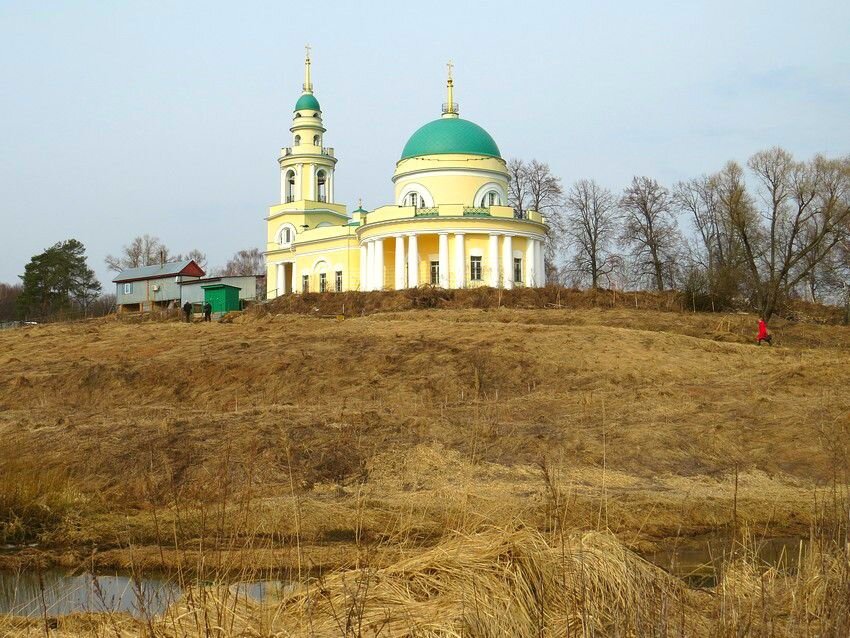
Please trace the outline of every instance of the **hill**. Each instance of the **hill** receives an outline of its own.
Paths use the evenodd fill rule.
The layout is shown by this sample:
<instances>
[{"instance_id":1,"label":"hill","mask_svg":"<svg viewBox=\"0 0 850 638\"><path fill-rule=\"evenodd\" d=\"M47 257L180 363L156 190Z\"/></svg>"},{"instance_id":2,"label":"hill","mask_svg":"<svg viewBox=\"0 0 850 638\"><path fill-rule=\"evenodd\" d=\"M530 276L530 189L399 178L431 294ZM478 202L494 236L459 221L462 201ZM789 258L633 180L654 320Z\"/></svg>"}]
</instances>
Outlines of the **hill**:
<instances>
[{"instance_id":1,"label":"hill","mask_svg":"<svg viewBox=\"0 0 850 638\"><path fill-rule=\"evenodd\" d=\"M441 310L380 313L342 321L291 314L251 314L231 323L132 322L115 319L34 327L0 332L0 543L39 543L43 548L76 552L158 544L151 510L173 517L175 507L229 507L250 502L266 533L323 547L323 554L356 538L437 540L446 529L473 528L490 522L518 520L544 530L556 525L611 530L632 547L747 524L773 535L805 532L819 514L816 503L835 500L835 485L846 483L849 371L846 327L782 323L774 325L777 346L757 348L752 342L753 316L615 309ZM270 516L296 499L303 518ZM230 539L247 533L228 518L219 532ZM183 537L197 537L196 520L185 513Z\"/></svg>"}]
</instances>

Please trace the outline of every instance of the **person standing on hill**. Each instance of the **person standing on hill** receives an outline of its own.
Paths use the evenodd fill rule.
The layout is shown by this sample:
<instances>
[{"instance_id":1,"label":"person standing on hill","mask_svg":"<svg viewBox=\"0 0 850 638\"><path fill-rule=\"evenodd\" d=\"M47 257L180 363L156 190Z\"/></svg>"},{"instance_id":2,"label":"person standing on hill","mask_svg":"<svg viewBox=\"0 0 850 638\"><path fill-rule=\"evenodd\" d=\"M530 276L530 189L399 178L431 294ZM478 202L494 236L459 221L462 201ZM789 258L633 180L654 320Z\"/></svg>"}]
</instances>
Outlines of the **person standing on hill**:
<instances>
[{"instance_id":1,"label":"person standing on hill","mask_svg":"<svg viewBox=\"0 0 850 638\"><path fill-rule=\"evenodd\" d=\"M184 318L187 323L191 322L192 304L188 301L184 303L183 308Z\"/></svg>"},{"instance_id":2,"label":"person standing on hill","mask_svg":"<svg viewBox=\"0 0 850 638\"><path fill-rule=\"evenodd\" d=\"M205 322L211 322L211 317L212 307L211 303L208 301L203 305L204 319Z\"/></svg>"},{"instance_id":3,"label":"person standing on hill","mask_svg":"<svg viewBox=\"0 0 850 638\"><path fill-rule=\"evenodd\" d=\"M757 345L760 345L762 341L766 342L768 345L772 345L772 339L771 335L767 332L767 326L765 321L762 317L758 323Z\"/></svg>"}]
</instances>

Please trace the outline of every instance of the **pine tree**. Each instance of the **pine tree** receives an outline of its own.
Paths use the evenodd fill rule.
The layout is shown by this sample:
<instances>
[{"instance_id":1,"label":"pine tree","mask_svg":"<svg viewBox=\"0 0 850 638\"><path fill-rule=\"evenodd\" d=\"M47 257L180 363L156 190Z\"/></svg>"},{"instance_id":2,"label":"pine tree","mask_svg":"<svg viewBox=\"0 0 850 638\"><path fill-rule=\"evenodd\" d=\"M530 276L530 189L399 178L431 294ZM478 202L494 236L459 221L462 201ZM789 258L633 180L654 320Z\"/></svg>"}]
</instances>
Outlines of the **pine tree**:
<instances>
[{"instance_id":1,"label":"pine tree","mask_svg":"<svg viewBox=\"0 0 850 638\"><path fill-rule=\"evenodd\" d=\"M25 272L22 277L23 288L17 300L17 312L20 317L35 317L46 318L78 308L85 311L90 303L100 294L101 286L92 270L87 266L84 245L75 239L70 239L56 244L40 254L33 256L25 268Z\"/></svg>"}]
</instances>

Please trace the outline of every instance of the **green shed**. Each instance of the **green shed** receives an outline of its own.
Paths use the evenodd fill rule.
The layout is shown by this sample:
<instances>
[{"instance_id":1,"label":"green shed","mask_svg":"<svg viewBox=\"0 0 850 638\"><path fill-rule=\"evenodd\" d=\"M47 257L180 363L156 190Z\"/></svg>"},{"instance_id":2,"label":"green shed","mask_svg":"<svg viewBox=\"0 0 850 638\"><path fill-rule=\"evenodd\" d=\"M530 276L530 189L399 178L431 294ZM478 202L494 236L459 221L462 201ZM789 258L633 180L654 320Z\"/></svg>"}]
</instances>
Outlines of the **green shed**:
<instances>
[{"instance_id":1,"label":"green shed","mask_svg":"<svg viewBox=\"0 0 850 638\"><path fill-rule=\"evenodd\" d=\"M204 293L204 302L211 304L213 313L224 313L241 309L241 305L239 295L241 288L225 284L211 284L202 286Z\"/></svg>"}]
</instances>

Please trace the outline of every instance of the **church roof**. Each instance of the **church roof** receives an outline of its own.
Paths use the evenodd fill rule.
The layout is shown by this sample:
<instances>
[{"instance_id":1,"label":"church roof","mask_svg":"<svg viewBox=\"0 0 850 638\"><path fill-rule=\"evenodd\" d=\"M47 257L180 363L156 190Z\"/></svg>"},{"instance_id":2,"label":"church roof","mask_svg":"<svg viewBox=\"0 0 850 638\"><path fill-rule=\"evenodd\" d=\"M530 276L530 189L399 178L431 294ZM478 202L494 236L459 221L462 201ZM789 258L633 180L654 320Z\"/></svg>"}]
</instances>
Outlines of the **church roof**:
<instances>
[{"instance_id":1,"label":"church roof","mask_svg":"<svg viewBox=\"0 0 850 638\"><path fill-rule=\"evenodd\" d=\"M402 152L401 159L426 155L439 154L468 154L481 155L501 158L499 149L495 141L487 131L473 122L455 117L446 117L429 122L417 130L409 139Z\"/></svg>"},{"instance_id":2,"label":"church roof","mask_svg":"<svg viewBox=\"0 0 850 638\"><path fill-rule=\"evenodd\" d=\"M296 102L294 110L296 111L301 110L308 110L321 111L319 103L316 97L311 93L303 93Z\"/></svg>"}]
</instances>

